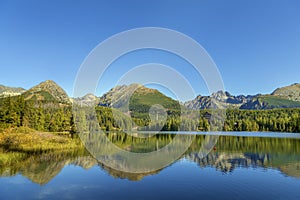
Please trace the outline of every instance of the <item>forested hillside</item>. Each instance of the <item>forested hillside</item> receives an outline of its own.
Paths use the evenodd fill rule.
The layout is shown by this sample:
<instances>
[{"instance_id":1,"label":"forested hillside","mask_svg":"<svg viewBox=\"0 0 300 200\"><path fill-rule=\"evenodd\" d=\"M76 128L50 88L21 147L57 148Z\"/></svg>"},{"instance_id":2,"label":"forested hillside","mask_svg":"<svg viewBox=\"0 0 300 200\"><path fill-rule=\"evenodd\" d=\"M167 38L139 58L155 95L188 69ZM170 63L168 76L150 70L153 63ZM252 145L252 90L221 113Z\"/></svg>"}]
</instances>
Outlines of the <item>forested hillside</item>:
<instances>
[{"instance_id":1,"label":"forested hillside","mask_svg":"<svg viewBox=\"0 0 300 200\"><path fill-rule=\"evenodd\" d=\"M292 89L299 86L295 85L278 89L271 95L243 96L235 96L222 92L215 93L213 97L222 103L220 109L216 109L227 115L221 117L214 115L215 110L209 106L211 99L210 97L200 97L188 103L186 107L175 100L154 89L147 88L138 84L134 84L127 86L119 86L112 89L101 97L99 101L97 97L91 94L81 98L75 98L71 101L64 90L52 81L45 81L35 86L19 95L0 98L0 128L3 129L14 127L28 127L38 131L61 132L69 132L73 134L77 131L76 123L84 131L88 131L89 127L99 125L102 129L107 131L116 130L124 131L128 130L157 131L266 131L293 132L300 132L300 107L300 102L295 100L298 93ZM90 124L90 109L95 110L98 122L93 121L94 124ZM76 105L83 109L75 117L72 111L72 105ZM228 104L235 104L235 106L226 109ZM242 109L238 109L237 105L242 105ZM283 98L286 93L288 98ZM203 109L196 109L200 106Z\"/></svg>"},{"instance_id":2,"label":"forested hillside","mask_svg":"<svg viewBox=\"0 0 300 200\"><path fill-rule=\"evenodd\" d=\"M56 105L54 101L52 106L45 107L40 103L32 101L25 101L23 96L18 96L1 99L0 104L0 127L4 128L25 126L40 131L61 132L65 131L72 132L76 131L73 119L72 110L72 106L62 106ZM292 132L300 132L300 109L283 109L261 110L249 110L227 109L226 113L226 117L222 131L269 131ZM96 106L96 112L100 127L104 130L119 130L124 127L128 129L136 128L138 130L157 130L158 124L152 124L148 118L133 116L131 121L131 117L116 110L117 115L113 113L111 108ZM210 124L211 110L200 110L199 119L186 117L182 117L177 112L169 114L165 122L160 122L159 126L162 131L175 131L179 130L190 131L188 130L209 131L214 130ZM81 116L87 121L89 120L84 112ZM139 126L135 127L138 120ZM122 125L119 124L122 120Z\"/></svg>"}]
</instances>

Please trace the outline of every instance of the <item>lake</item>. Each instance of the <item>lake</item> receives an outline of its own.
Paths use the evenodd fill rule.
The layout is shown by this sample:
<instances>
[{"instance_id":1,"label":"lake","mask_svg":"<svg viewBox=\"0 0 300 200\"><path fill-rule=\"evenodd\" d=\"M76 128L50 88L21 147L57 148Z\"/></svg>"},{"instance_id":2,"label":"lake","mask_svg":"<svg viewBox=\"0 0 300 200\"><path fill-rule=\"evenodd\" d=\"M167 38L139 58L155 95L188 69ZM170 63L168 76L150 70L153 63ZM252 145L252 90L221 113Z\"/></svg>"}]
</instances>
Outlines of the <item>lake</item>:
<instances>
[{"instance_id":1,"label":"lake","mask_svg":"<svg viewBox=\"0 0 300 200\"><path fill-rule=\"evenodd\" d=\"M104 150L96 154L92 150L93 156L87 151L45 152L6 152L2 149L0 155L0 199L145 199L300 199L300 134L237 132L227 132L214 135L181 133L184 137L177 140L174 134L162 133L143 138L127 135L123 133L107 133L106 137L116 146L123 151L139 154L151 155L146 153L157 152L161 149L167 148L169 157L165 157L161 162L166 166L157 169L150 163L144 162L153 168L134 168L143 165L138 161L122 159L120 152ZM169 162L163 162L173 156L167 144L174 143L179 149L190 139L187 149ZM96 150L102 150L104 143L100 143L101 148ZM12 163L6 160L14 158ZM145 171L137 171L141 169Z\"/></svg>"}]
</instances>

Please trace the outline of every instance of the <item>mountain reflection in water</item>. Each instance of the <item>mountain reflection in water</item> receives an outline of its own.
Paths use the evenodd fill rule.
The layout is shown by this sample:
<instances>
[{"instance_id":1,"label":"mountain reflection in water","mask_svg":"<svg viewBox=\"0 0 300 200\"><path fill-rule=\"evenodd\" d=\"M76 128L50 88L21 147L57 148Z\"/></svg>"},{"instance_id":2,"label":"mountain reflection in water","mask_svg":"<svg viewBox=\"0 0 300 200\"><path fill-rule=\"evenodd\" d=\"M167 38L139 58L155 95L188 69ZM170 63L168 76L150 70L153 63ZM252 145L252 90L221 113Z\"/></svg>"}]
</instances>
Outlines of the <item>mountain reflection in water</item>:
<instances>
[{"instance_id":1,"label":"mountain reflection in water","mask_svg":"<svg viewBox=\"0 0 300 200\"><path fill-rule=\"evenodd\" d=\"M246 137L236 136L220 136L215 146L211 152L204 157L199 156L199 149L206 136L204 135L197 135L188 149L179 160L184 159L197 163L199 169L207 167L213 167L225 175L228 173L234 173L235 168L241 167L244 168L256 168L256 167L276 169L288 176L300 178L300 140L291 138ZM161 169L145 173L127 173L124 165L124 171L113 169L99 162L94 158L85 150L58 152L8 152L0 149L0 173L1 177L6 177L13 176L20 174L35 183L43 185L47 183L61 172L66 165L73 165L88 169L97 165L114 177L119 178L133 180L142 180L145 176L160 173ZM171 142L174 136L170 134L160 134L147 138L142 139L130 136L123 133L108 133L107 136L112 142L120 148L129 151L138 153L141 152L150 152L161 148Z\"/></svg>"}]
</instances>

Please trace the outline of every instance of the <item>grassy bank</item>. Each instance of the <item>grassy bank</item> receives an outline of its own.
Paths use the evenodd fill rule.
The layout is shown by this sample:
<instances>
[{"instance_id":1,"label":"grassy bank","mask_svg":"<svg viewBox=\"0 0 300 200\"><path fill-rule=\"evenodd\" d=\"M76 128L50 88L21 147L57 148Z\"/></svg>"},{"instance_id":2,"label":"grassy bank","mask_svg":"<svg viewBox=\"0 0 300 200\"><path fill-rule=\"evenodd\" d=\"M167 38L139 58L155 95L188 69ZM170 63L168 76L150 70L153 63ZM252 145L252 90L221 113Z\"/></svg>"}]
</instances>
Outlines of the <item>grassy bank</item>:
<instances>
[{"instance_id":1,"label":"grassy bank","mask_svg":"<svg viewBox=\"0 0 300 200\"><path fill-rule=\"evenodd\" d=\"M72 138L67 134L63 134L44 132L36 131L28 128L22 127L18 128L13 128L2 130L0 133L0 147L8 151L19 151L26 152L49 151L54 150L67 151L71 149L79 149L84 148L79 138Z\"/></svg>"}]
</instances>

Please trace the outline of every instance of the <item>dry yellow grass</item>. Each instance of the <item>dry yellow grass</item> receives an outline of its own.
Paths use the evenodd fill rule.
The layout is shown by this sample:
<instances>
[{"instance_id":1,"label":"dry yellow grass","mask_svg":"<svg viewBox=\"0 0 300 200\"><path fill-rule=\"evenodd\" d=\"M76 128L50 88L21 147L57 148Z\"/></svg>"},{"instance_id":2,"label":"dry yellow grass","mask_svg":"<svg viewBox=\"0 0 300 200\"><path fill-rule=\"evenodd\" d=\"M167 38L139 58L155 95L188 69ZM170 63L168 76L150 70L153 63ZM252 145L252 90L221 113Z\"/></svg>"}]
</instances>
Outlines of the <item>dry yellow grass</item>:
<instances>
[{"instance_id":1,"label":"dry yellow grass","mask_svg":"<svg viewBox=\"0 0 300 200\"><path fill-rule=\"evenodd\" d=\"M52 133L46 132L40 132L32 130L24 130L8 129L0 133L0 147L8 150L31 151L36 151L59 150L63 150L79 148L84 148L79 139L73 139L67 136L63 136Z\"/></svg>"}]
</instances>

